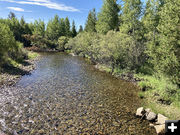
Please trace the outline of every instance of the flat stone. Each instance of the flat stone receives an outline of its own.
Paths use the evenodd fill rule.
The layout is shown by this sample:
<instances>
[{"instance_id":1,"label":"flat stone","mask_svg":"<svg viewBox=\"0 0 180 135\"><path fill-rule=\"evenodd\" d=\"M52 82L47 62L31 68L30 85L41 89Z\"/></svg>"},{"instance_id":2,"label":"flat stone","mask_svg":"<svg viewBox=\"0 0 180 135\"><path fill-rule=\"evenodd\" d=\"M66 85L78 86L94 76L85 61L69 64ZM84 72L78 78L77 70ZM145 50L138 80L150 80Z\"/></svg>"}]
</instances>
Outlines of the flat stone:
<instances>
[{"instance_id":1,"label":"flat stone","mask_svg":"<svg viewBox=\"0 0 180 135\"><path fill-rule=\"evenodd\" d=\"M151 112L147 113L146 119L150 121L154 121L157 117L157 116L154 112Z\"/></svg>"},{"instance_id":2,"label":"flat stone","mask_svg":"<svg viewBox=\"0 0 180 135\"><path fill-rule=\"evenodd\" d=\"M138 108L136 112L136 116L138 116L142 117L144 112L144 108L143 107L139 107L141 108Z\"/></svg>"},{"instance_id":3,"label":"flat stone","mask_svg":"<svg viewBox=\"0 0 180 135\"><path fill-rule=\"evenodd\" d=\"M156 130L156 133L159 135L164 135L165 133L165 124L161 124L163 125L158 125L154 126Z\"/></svg>"},{"instance_id":4,"label":"flat stone","mask_svg":"<svg viewBox=\"0 0 180 135\"><path fill-rule=\"evenodd\" d=\"M158 114L157 119L156 125L157 124L161 125L166 123L164 122L169 119L168 118L161 114Z\"/></svg>"}]
</instances>

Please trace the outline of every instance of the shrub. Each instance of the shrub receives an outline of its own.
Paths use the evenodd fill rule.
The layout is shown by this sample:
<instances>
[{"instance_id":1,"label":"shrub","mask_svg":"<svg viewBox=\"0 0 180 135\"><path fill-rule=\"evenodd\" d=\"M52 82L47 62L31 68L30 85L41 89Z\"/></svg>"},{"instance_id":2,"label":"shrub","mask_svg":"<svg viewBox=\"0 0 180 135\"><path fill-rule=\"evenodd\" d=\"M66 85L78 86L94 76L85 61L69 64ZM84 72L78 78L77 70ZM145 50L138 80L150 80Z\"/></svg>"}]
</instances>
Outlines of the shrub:
<instances>
[{"instance_id":1,"label":"shrub","mask_svg":"<svg viewBox=\"0 0 180 135\"><path fill-rule=\"evenodd\" d=\"M137 42L130 36L119 32L110 31L105 35L103 35L95 33L81 32L83 33L78 34L78 36L70 40L66 45L66 49L70 49L75 53L79 55L84 56L91 58L91 60L96 61L103 64L111 65L113 71L117 66L123 69L125 68L132 69L136 69L140 67L144 61L141 61L141 57L143 56L144 50L143 44L141 44Z\"/></svg>"},{"instance_id":2,"label":"shrub","mask_svg":"<svg viewBox=\"0 0 180 135\"><path fill-rule=\"evenodd\" d=\"M65 49L65 44L68 43L69 38L64 36L60 36L62 37L59 37L58 42L56 48L57 50L64 51Z\"/></svg>"}]
</instances>

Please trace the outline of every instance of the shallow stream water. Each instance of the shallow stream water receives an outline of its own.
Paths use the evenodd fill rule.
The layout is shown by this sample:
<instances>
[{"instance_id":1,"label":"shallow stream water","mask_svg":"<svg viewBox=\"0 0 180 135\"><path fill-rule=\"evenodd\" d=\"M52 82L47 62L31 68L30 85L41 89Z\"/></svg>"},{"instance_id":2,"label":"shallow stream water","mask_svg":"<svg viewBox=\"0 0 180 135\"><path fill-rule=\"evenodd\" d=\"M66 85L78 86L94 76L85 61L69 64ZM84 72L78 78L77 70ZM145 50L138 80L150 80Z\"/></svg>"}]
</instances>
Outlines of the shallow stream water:
<instances>
[{"instance_id":1,"label":"shallow stream water","mask_svg":"<svg viewBox=\"0 0 180 135\"><path fill-rule=\"evenodd\" d=\"M36 64L36 70L32 71L30 75L23 76L19 82L15 86L4 88L0 90L0 131L2 131L9 135L15 135L19 134L26 135L71 135L81 134L92 135L155 135L155 130L149 126L148 121L142 121L138 118L135 117L135 112L137 108L141 106L141 100L137 97L138 88L131 83L123 81L114 77L107 73L101 72L94 68L95 67L80 57L75 57L62 53L41 53L41 59Z\"/></svg>"}]
</instances>

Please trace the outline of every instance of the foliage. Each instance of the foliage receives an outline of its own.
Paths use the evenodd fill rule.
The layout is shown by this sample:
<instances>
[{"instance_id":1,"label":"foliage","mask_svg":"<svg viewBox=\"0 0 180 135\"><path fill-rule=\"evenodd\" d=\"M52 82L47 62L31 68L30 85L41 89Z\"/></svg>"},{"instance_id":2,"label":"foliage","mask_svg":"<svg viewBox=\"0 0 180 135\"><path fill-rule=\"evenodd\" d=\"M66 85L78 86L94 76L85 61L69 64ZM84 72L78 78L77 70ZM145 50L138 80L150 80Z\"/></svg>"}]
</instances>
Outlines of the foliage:
<instances>
[{"instance_id":1,"label":"foliage","mask_svg":"<svg viewBox=\"0 0 180 135\"><path fill-rule=\"evenodd\" d=\"M78 33L83 32L83 27L84 26L80 25Z\"/></svg>"},{"instance_id":2,"label":"foliage","mask_svg":"<svg viewBox=\"0 0 180 135\"><path fill-rule=\"evenodd\" d=\"M142 76L138 77L141 78L145 81L141 81L139 84L139 86L143 89L145 89L147 94L145 94L145 95L149 94L154 95L158 98L155 100L167 102L172 102L176 100L179 100L180 101L178 98L179 95L180 97L178 90L178 86L175 84L173 84L169 77L165 76L162 73L161 75L157 74L159 75L149 76Z\"/></svg>"},{"instance_id":3,"label":"foliage","mask_svg":"<svg viewBox=\"0 0 180 135\"><path fill-rule=\"evenodd\" d=\"M69 37L71 36L70 27L70 23L68 17L66 17L65 20L65 34L68 38Z\"/></svg>"},{"instance_id":4,"label":"foliage","mask_svg":"<svg viewBox=\"0 0 180 135\"><path fill-rule=\"evenodd\" d=\"M95 9L92 10L94 11L90 11L85 25L85 31L88 32L96 32L96 27L95 29L97 20L96 13Z\"/></svg>"},{"instance_id":5,"label":"foliage","mask_svg":"<svg viewBox=\"0 0 180 135\"><path fill-rule=\"evenodd\" d=\"M40 18L38 21L36 19L33 25L33 30L32 34L44 37L45 35L45 25L44 20L43 22Z\"/></svg>"},{"instance_id":6,"label":"foliage","mask_svg":"<svg viewBox=\"0 0 180 135\"><path fill-rule=\"evenodd\" d=\"M97 32L99 33L106 34L108 31L113 30L117 30L118 28L119 20L118 16L119 10L119 8L117 4L117 0L104 0L104 3L100 13L98 15L98 19L96 27Z\"/></svg>"},{"instance_id":7,"label":"foliage","mask_svg":"<svg viewBox=\"0 0 180 135\"><path fill-rule=\"evenodd\" d=\"M42 36L34 35L30 35L26 34L28 35L24 35L24 38L29 41L30 41L32 46L35 46L39 48L40 49L45 49L43 50L50 49L54 49L56 47L56 43L52 41L47 39L48 38L43 38Z\"/></svg>"},{"instance_id":8,"label":"foliage","mask_svg":"<svg viewBox=\"0 0 180 135\"><path fill-rule=\"evenodd\" d=\"M75 26L75 22L73 21L72 25L71 36L74 37L77 35L76 27Z\"/></svg>"},{"instance_id":9,"label":"foliage","mask_svg":"<svg viewBox=\"0 0 180 135\"><path fill-rule=\"evenodd\" d=\"M58 41L57 45L58 44L56 47L57 50L64 51L65 49L65 44L69 42L67 41L70 39L66 38L68 37L62 36L60 37L59 37Z\"/></svg>"},{"instance_id":10,"label":"foliage","mask_svg":"<svg viewBox=\"0 0 180 135\"><path fill-rule=\"evenodd\" d=\"M33 59L37 57L38 55L39 57L38 53L33 52L29 51L28 54L28 59Z\"/></svg>"},{"instance_id":11,"label":"foliage","mask_svg":"<svg viewBox=\"0 0 180 135\"><path fill-rule=\"evenodd\" d=\"M27 55L23 52L22 47L23 47L21 43L16 41L13 35L13 33L10 29L9 26L3 23L0 23L0 61L1 61L0 65L7 64L9 59L17 60L17 61L25 57Z\"/></svg>"},{"instance_id":12,"label":"foliage","mask_svg":"<svg viewBox=\"0 0 180 135\"><path fill-rule=\"evenodd\" d=\"M158 26L158 30L160 34L158 35L159 45L153 44L152 50L153 49L153 55L151 52L152 61L155 71L158 72L163 73L167 75L172 77L172 78L175 82L180 84L180 59L179 55L180 47L180 14L179 16L180 9L180 5L179 7L180 0L174 1L169 0L165 0L165 2L159 13L160 19L159 25Z\"/></svg>"},{"instance_id":13,"label":"foliage","mask_svg":"<svg viewBox=\"0 0 180 135\"><path fill-rule=\"evenodd\" d=\"M111 65L113 70L116 66L117 66L123 69L125 68L134 69L139 66L140 66L142 62L137 60L140 59L141 55L143 52L142 46L135 46L133 38L129 35L118 32L111 31L104 35L98 34L85 32L81 33L76 37L75 38L70 40L66 47L74 51L74 53L89 57L93 60L98 61L98 62Z\"/></svg>"},{"instance_id":14,"label":"foliage","mask_svg":"<svg viewBox=\"0 0 180 135\"><path fill-rule=\"evenodd\" d=\"M52 40L57 40L59 38L61 31L60 32L60 27L59 16L57 15L55 15L53 19L52 19L48 22L46 32L46 36L48 39L54 41Z\"/></svg>"},{"instance_id":15,"label":"foliage","mask_svg":"<svg viewBox=\"0 0 180 135\"><path fill-rule=\"evenodd\" d=\"M133 36L133 38L138 39L142 37L139 37L141 33L141 24L139 20L139 19L141 15L142 5L141 0L123 0L124 4L124 6L122 8L122 13L121 18L122 22L119 29L120 29L121 32L124 33L128 34Z\"/></svg>"}]
</instances>

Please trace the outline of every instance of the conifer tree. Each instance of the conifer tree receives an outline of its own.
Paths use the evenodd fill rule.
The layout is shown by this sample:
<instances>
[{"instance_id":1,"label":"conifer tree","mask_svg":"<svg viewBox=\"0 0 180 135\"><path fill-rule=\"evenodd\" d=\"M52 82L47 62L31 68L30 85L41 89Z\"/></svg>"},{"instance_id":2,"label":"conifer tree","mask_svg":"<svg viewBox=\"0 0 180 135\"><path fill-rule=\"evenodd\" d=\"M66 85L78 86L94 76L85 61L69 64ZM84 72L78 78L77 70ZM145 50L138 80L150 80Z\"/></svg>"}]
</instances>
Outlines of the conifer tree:
<instances>
[{"instance_id":1,"label":"conifer tree","mask_svg":"<svg viewBox=\"0 0 180 135\"><path fill-rule=\"evenodd\" d=\"M179 67L180 61L180 15L180 0L174 0L176 1L168 0L164 0L163 6L162 6L160 11L159 14L160 19L158 27L159 37L158 36L159 42L160 43L156 45L155 43L154 48L154 52L151 56L152 58L152 62L154 65L156 71L162 73L164 73L173 77L174 80L180 84L180 80L177 79L180 78L180 65Z\"/></svg>"},{"instance_id":2,"label":"conifer tree","mask_svg":"<svg viewBox=\"0 0 180 135\"><path fill-rule=\"evenodd\" d=\"M59 36L65 36L66 35L66 31L65 26L66 28L64 18L61 18L60 21L60 32Z\"/></svg>"},{"instance_id":3,"label":"conifer tree","mask_svg":"<svg viewBox=\"0 0 180 135\"><path fill-rule=\"evenodd\" d=\"M13 20L11 19L16 18L16 15L12 12L11 11L8 15L8 19Z\"/></svg>"},{"instance_id":4,"label":"conifer tree","mask_svg":"<svg viewBox=\"0 0 180 135\"><path fill-rule=\"evenodd\" d=\"M58 15L54 15L56 16L48 22L46 32L46 37L51 40L58 40L58 39L60 35L60 27L59 16Z\"/></svg>"},{"instance_id":5,"label":"conifer tree","mask_svg":"<svg viewBox=\"0 0 180 135\"><path fill-rule=\"evenodd\" d=\"M82 25L80 25L78 33L83 32L83 28Z\"/></svg>"},{"instance_id":6,"label":"conifer tree","mask_svg":"<svg viewBox=\"0 0 180 135\"><path fill-rule=\"evenodd\" d=\"M140 25L141 25L139 20L141 13L142 5L141 0L123 0L124 4L124 6L122 8L122 15L121 17L122 21L122 25L120 27L120 31L124 33L132 35L136 35L136 32L138 32Z\"/></svg>"},{"instance_id":7,"label":"conifer tree","mask_svg":"<svg viewBox=\"0 0 180 135\"><path fill-rule=\"evenodd\" d=\"M70 35L70 23L68 17L66 17L65 20L65 35L69 37Z\"/></svg>"},{"instance_id":8,"label":"conifer tree","mask_svg":"<svg viewBox=\"0 0 180 135\"><path fill-rule=\"evenodd\" d=\"M98 33L101 33L106 34L108 31L113 30L117 30L118 28L118 23L119 17L118 19L119 8L117 2L117 0L104 0L104 3L102 8L99 14L98 15L98 20L96 25L96 29Z\"/></svg>"},{"instance_id":9,"label":"conifer tree","mask_svg":"<svg viewBox=\"0 0 180 135\"><path fill-rule=\"evenodd\" d=\"M34 28L33 33L34 35L38 35L44 37L45 35L45 25L44 20L43 22L40 18L39 21L35 20L34 24Z\"/></svg>"},{"instance_id":10,"label":"conifer tree","mask_svg":"<svg viewBox=\"0 0 180 135\"><path fill-rule=\"evenodd\" d=\"M146 6L144 15L142 19L142 20L144 27L145 37L147 41L151 41L150 40L152 41L155 37L156 31L157 33L158 17L158 5L157 0L149 0L146 2Z\"/></svg>"},{"instance_id":11,"label":"conifer tree","mask_svg":"<svg viewBox=\"0 0 180 135\"><path fill-rule=\"evenodd\" d=\"M72 37L74 37L78 34L77 33L75 25L75 22L73 20L72 25L72 29L71 34L72 32Z\"/></svg>"},{"instance_id":12,"label":"conifer tree","mask_svg":"<svg viewBox=\"0 0 180 135\"><path fill-rule=\"evenodd\" d=\"M92 9L94 10L89 12L85 27L85 31L90 32L96 32L96 24L97 20L96 13L95 9Z\"/></svg>"}]
</instances>

